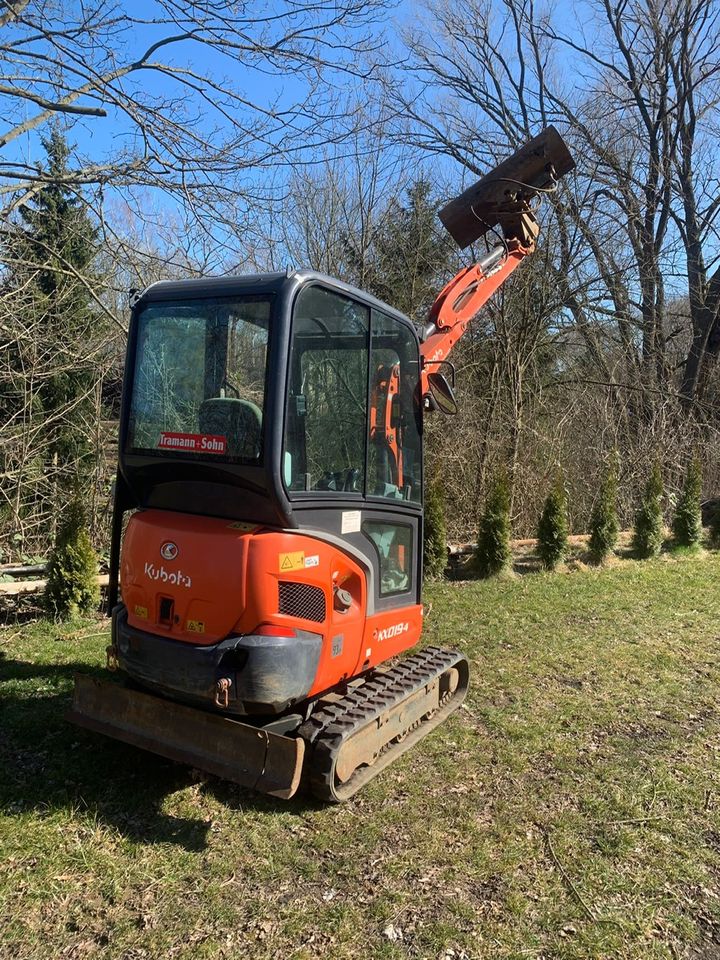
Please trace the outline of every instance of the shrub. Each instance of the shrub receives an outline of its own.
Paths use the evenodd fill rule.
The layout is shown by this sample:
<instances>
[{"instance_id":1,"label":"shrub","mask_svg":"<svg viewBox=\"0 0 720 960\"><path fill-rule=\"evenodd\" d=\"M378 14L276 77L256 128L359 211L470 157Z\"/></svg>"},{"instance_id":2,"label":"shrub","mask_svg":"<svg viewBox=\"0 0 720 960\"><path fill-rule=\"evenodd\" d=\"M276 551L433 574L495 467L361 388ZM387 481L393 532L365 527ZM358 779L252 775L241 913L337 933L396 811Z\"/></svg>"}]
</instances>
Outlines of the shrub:
<instances>
[{"instance_id":1,"label":"shrub","mask_svg":"<svg viewBox=\"0 0 720 960\"><path fill-rule=\"evenodd\" d=\"M659 465L656 463L647 482L642 504L636 516L632 544L633 550L638 558L649 558L658 555L661 549L664 537L663 513L662 508L663 484Z\"/></svg>"},{"instance_id":2,"label":"shrub","mask_svg":"<svg viewBox=\"0 0 720 960\"><path fill-rule=\"evenodd\" d=\"M604 479L598 500L595 505L591 516L589 548L591 556L594 562L601 563L611 554L617 542L619 531L619 524L617 512L617 502L618 470L617 459L614 457L608 469Z\"/></svg>"},{"instance_id":3,"label":"shrub","mask_svg":"<svg viewBox=\"0 0 720 960\"><path fill-rule=\"evenodd\" d=\"M429 578L441 577L448 562L447 541L447 531L445 517L445 504L443 490L440 480L436 478L426 484L424 502L423 549L423 561L424 577Z\"/></svg>"},{"instance_id":4,"label":"shrub","mask_svg":"<svg viewBox=\"0 0 720 960\"><path fill-rule=\"evenodd\" d=\"M545 502L538 526L538 553L545 569L554 570L567 554L568 540L567 504L565 491L559 478L555 483Z\"/></svg>"},{"instance_id":5,"label":"shrub","mask_svg":"<svg viewBox=\"0 0 720 960\"><path fill-rule=\"evenodd\" d=\"M672 525L673 537L676 545L686 547L694 547L700 544L702 533L701 504L700 506L702 480L701 467L698 457L694 457L688 465L683 487L678 501Z\"/></svg>"},{"instance_id":6,"label":"shrub","mask_svg":"<svg viewBox=\"0 0 720 960\"><path fill-rule=\"evenodd\" d=\"M476 560L479 573L483 578L499 574L508 566L511 554L510 547L510 494L508 478L505 472L501 470L494 479L489 490L479 528Z\"/></svg>"},{"instance_id":7,"label":"shrub","mask_svg":"<svg viewBox=\"0 0 720 960\"><path fill-rule=\"evenodd\" d=\"M86 529L84 511L80 502L76 499L69 505L64 520L59 529L47 567L48 577L45 593L45 605L49 613L55 617L65 619L95 611L99 605L100 595L97 581L98 563Z\"/></svg>"}]
</instances>

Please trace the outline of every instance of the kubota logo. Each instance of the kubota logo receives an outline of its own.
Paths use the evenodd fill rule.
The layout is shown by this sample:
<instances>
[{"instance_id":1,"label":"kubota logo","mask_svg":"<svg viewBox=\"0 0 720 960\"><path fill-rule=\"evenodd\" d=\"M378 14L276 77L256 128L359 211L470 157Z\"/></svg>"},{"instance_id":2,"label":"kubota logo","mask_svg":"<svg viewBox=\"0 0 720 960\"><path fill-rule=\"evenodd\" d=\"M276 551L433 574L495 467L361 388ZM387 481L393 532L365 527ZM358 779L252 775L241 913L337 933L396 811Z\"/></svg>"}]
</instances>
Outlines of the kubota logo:
<instances>
[{"instance_id":1,"label":"kubota logo","mask_svg":"<svg viewBox=\"0 0 720 960\"><path fill-rule=\"evenodd\" d=\"M178 546L173 542L169 541L162 544L160 551L161 556L166 560L171 561L177 558L179 551Z\"/></svg>"},{"instance_id":2,"label":"kubota logo","mask_svg":"<svg viewBox=\"0 0 720 960\"><path fill-rule=\"evenodd\" d=\"M182 586L188 588L192 587L192 582L191 577L187 576L180 570L176 572L168 572L162 565L159 569L152 563L146 561L144 569L145 576L152 580L158 581L172 585Z\"/></svg>"},{"instance_id":3,"label":"kubota logo","mask_svg":"<svg viewBox=\"0 0 720 960\"><path fill-rule=\"evenodd\" d=\"M404 633L409 631L409 622L403 622L391 626L377 632L377 640L382 641L387 640L399 636Z\"/></svg>"}]
</instances>

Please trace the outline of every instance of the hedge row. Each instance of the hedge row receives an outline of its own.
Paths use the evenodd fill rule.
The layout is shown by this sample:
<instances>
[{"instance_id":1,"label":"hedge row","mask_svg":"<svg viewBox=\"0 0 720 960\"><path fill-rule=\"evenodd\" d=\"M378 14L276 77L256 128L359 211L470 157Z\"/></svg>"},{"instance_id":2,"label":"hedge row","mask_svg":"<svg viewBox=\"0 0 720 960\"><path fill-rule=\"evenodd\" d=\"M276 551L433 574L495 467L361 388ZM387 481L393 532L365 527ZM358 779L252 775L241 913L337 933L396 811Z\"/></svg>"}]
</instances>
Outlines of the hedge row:
<instances>
[{"instance_id":1,"label":"hedge row","mask_svg":"<svg viewBox=\"0 0 720 960\"><path fill-rule=\"evenodd\" d=\"M511 526L509 481L503 471L494 480L490 487L479 526L476 565L481 577L498 575L511 564L510 538ZM592 561L601 564L612 554L617 544L620 528L617 510L618 486L618 461L614 457L604 476L600 479L598 495L590 524L589 550ZM664 487L660 467L656 464L647 480L640 507L635 518L631 551L638 560L658 555L666 538L663 507ZM568 540L567 493L559 474L547 495L537 527L538 553L544 568L554 570L567 556ZM673 547L698 548L702 534L701 511L701 467L696 457L688 463L682 489L675 508L671 529ZM711 522L711 539L714 545L720 545L720 510Z\"/></svg>"}]
</instances>

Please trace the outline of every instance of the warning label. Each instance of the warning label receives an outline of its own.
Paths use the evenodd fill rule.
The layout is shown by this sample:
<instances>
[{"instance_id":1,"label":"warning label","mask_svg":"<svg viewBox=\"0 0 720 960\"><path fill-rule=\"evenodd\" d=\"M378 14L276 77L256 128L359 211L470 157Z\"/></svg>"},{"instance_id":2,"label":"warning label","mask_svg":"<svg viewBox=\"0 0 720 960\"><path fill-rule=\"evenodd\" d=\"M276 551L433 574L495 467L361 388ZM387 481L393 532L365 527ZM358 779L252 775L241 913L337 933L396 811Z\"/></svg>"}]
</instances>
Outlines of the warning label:
<instances>
[{"instance_id":1,"label":"warning label","mask_svg":"<svg viewBox=\"0 0 720 960\"><path fill-rule=\"evenodd\" d=\"M361 511L342 511L341 528L341 533L346 534L361 531Z\"/></svg>"},{"instance_id":2,"label":"warning label","mask_svg":"<svg viewBox=\"0 0 720 960\"><path fill-rule=\"evenodd\" d=\"M157 445L157 449L183 451L197 453L204 453L217 455L226 453L227 443L226 437L217 435L165 432L161 432Z\"/></svg>"},{"instance_id":3,"label":"warning label","mask_svg":"<svg viewBox=\"0 0 720 960\"><path fill-rule=\"evenodd\" d=\"M304 552L293 552L279 555L279 569L284 572L305 569L319 566L320 562L319 555L305 556Z\"/></svg>"},{"instance_id":4,"label":"warning label","mask_svg":"<svg viewBox=\"0 0 720 960\"><path fill-rule=\"evenodd\" d=\"M305 568L305 556L303 551L297 552L283 553L279 555L279 570L282 572L301 570Z\"/></svg>"},{"instance_id":5,"label":"warning label","mask_svg":"<svg viewBox=\"0 0 720 960\"><path fill-rule=\"evenodd\" d=\"M187 620L186 626L187 632L201 633L205 633L205 625L203 621L193 620Z\"/></svg>"},{"instance_id":6,"label":"warning label","mask_svg":"<svg viewBox=\"0 0 720 960\"><path fill-rule=\"evenodd\" d=\"M250 532L257 529L257 524L241 521L236 521L227 525L229 530L231 529L242 532Z\"/></svg>"}]
</instances>

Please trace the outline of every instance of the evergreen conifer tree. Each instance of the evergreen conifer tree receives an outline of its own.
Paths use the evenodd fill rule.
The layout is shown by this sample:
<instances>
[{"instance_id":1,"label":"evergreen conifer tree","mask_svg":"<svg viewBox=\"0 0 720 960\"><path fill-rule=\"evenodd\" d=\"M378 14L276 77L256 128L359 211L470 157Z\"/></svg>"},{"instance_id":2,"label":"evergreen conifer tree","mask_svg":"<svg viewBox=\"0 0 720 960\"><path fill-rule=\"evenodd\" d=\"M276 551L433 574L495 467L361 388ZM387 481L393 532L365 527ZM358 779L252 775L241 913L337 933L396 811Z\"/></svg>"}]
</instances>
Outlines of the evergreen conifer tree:
<instances>
[{"instance_id":1,"label":"evergreen conifer tree","mask_svg":"<svg viewBox=\"0 0 720 960\"><path fill-rule=\"evenodd\" d=\"M555 482L545 501L543 509L538 526L538 554L545 568L553 571L563 560L567 554L568 540L567 498L560 477Z\"/></svg>"},{"instance_id":2,"label":"evergreen conifer tree","mask_svg":"<svg viewBox=\"0 0 720 960\"><path fill-rule=\"evenodd\" d=\"M97 583L98 563L86 528L84 511L78 498L70 503L58 532L47 568L48 578L45 593L45 605L50 614L60 620L96 611L100 600L99 588Z\"/></svg>"},{"instance_id":3,"label":"evergreen conifer tree","mask_svg":"<svg viewBox=\"0 0 720 960\"><path fill-rule=\"evenodd\" d=\"M7 267L2 282L2 293L16 300L26 328L32 331L32 337L16 339L5 367L12 372L0 393L0 419L4 422L32 419L31 429L36 457L5 472L3 498L11 503L15 492L7 484L16 484L29 511L34 509L35 497L61 494L61 502L71 497L76 484L90 472L94 447L91 438L94 427L94 387L97 377L97 359L92 356L92 344L97 341L97 319L90 290L99 278L92 270L99 236L81 196L67 185L69 147L57 124L41 142L48 156L43 174L48 179L19 210L19 219L4 232L2 258Z\"/></svg>"},{"instance_id":4,"label":"evergreen conifer tree","mask_svg":"<svg viewBox=\"0 0 720 960\"><path fill-rule=\"evenodd\" d=\"M604 478L600 494L592 513L590 526L591 530L589 545L590 553L594 562L601 563L611 554L617 542L619 531L619 523L617 512L618 465L616 456L614 456Z\"/></svg>"},{"instance_id":5,"label":"evergreen conifer tree","mask_svg":"<svg viewBox=\"0 0 720 960\"><path fill-rule=\"evenodd\" d=\"M656 463L647 482L641 506L636 516L632 544L633 550L638 558L644 559L656 556L660 553L664 537L663 508L662 510L663 483L659 464Z\"/></svg>"},{"instance_id":6,"label":"evergreen conifer tree","mask_svg":"<svg viewBox=\"0 0 720 960\"><path fill-rule=\"evenodd\" d=\"M424 577L429 578L441 577L446 567L448 558L447 547L447 531L445 517L445 507L443 489L438 477L426 483L424 502L423 539L423 561Z\"/></svg>"},{"instance_id":7,"label":"evergreen conifer tree","mask_svg":"<svg viewBox=\"0 0 720 960\"><path fill-rule=\"evenodd\" d=\"M90 268L97 251L97 230L89 218L86 205L64 182L68 167L69 146L57 125L42 143L47 153L47 174L49 181L20 212L26 227L18 237L16 250L33 273L33 282L39 294L37 308L42 314L45 330L52 340L58 342L59 354L66 362L57 364L57 369L40 390L39 401L45 414L67 409L52 431L49 455L58 457L66 489L71 489L76 482L78 469L89 456L91 449L84 425L92 415L91 390L95 375L88 365L78 363L78 345L87 343L94 318L88 286L97 279Z\"/></svg>"},{"instance_id":8,"label":"evergreen conifer tree","mask_svg":"<svg viewBox=\"0 0 720 960\"><path fill-rule=\"evenodd\" d=\"M701 503L700 505L702 481L701 466L698 457L693 457L688 466L683 486L677 505L672 525L674 543L679 546L688 547L698 547L702 534Z\"/></svg>"},{"instance_id":9,"label":"evergreen conifer tree","mask_svg":"<svg viewBox=\"0 0 720 960\"><path fill-rule=\"evenodd\" d=\"M449 273L455 272L456 248L438 220L437 212L441 204L432 194L432 182L421 177L408 190L404 201L393 199L385 212L380 229L375 233L369 253L359 259L353 243L347 243L349 265L359 284L374 295L412 317L424 317Z\"/></svg>"},{"instance_id":10,"label":"evergreen conifer tree","mask_svg":"<svg viewBox=\"0 0 720 960\"><path fill-rule=\"evenodd\" d=\"M511 555L510 546L510 497L509 482L505 471L500 471L494 479L487 496L479 528L476 558L478 571L483 578L499 574L508 567Z\"/></svg>"}]
</instances>

